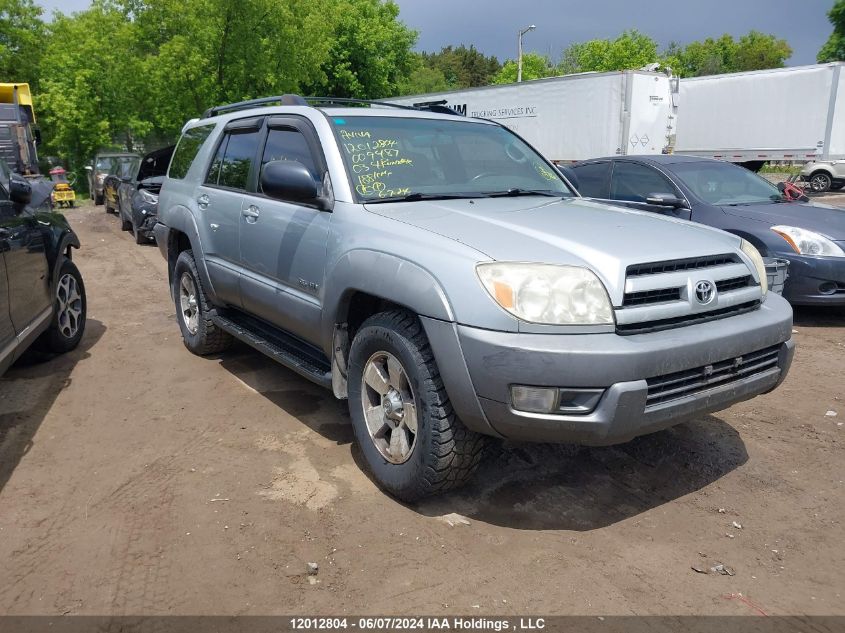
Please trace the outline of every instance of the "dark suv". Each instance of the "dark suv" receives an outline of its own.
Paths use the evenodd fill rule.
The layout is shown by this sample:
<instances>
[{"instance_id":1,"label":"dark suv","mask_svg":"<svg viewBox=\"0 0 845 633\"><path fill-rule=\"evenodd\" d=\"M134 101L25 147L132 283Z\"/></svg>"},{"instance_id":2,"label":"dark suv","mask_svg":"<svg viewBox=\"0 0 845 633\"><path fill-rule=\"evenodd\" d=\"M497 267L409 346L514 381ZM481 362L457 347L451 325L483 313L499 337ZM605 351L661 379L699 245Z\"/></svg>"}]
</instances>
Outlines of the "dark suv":
<instances>
[{"instance_id":1,"label":"dark suv","mask_svg":"<svg viewBox=\"0 0 845 633\"><path fill-rule=\"evenodd\" d=\"M86 317L86 298L82 277L71 259L71 249L80 247L79 240L63 215L54 213L44 213L28 207L32 190L26 180L11 173L5 162L0 159L0 303L5 307L0 312L0 374L33 343L44 351L59 353L73 350L82 338Z\"/></svg>"}]
</instances>

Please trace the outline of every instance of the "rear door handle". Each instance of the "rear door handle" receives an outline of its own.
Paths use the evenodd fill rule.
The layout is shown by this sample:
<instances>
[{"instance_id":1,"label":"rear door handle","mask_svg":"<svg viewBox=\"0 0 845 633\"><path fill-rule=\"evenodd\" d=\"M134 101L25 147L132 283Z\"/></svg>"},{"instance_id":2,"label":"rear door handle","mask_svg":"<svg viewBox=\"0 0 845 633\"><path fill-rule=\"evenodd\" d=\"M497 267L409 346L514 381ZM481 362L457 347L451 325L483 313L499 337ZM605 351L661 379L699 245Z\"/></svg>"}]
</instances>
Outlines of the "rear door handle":
<instances>
[{"instance_id":1,"label":"rear door handle","mask_svg":"<svg viewBox=\"0 0 845 633\"><path fill-rule=\"evenodd\" d=\"M210 199L208 195L204 194L197 198L197 203L200 209L204 210L208 207L210 203Z\"/></svg>"},{"instance_id":2,"label":"rear door handle","mask_svg":"<svg viewBox=\"0 0 845 633\"><path fill-rule=\"evenodd\" d=\"M242 214L246 219L247 222L252 223L256 222L260 215L260 209L254 205L250 205L250 206L242 210Z\"/></svg>"}]
</instances>

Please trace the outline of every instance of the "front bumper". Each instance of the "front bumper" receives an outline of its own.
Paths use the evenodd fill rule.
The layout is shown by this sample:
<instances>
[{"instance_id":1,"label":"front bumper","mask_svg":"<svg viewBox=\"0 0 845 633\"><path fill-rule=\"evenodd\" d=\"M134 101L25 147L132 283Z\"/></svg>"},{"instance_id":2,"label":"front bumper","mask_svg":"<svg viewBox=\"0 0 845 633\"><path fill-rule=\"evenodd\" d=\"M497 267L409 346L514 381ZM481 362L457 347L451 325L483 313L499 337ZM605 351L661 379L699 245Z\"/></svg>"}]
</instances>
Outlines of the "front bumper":
<instances>
[{"instance_id":1,"label":"front bumper","mask_svg":"<svg viewBox=\"0 0 845 633\"><path fill-rule=\"evenodd\" d=\"M430 319L423 320L455 412L471 429L508 438L531 441L573 442L595 446L618 443L718 410L773 389L786 377L795 348L791 339L792 313L786 300L771 294L761 308L753 312L695 326L631 336L612 334L552 335L498 332L457 325L455 346L449 349L447 328ZM696 392L648 406L648 379L707 366L769 348L775 349L777 364L760 372L741 376ZM515 411L510 403L510 388L513 384L544 387L605 389L596 409L585 415L540 414Z\"/></svg>"},{"instance_id":2,"label":"front bumper","mask_svg":"<svg viewBox=\"0 0 845 633\"><path fill-rule=\"evenodd\" d=\"M157 205L133 206L132 213L134 223L140 233L149 238L154 238L154 228L157 223Z\"/></svg>"},{"instance_id":3,"label":"front bumper","mask_svg":"<svg viewBox=\"0 0 845 633\"><path fill-rule=\"evenodd\" d=\"M790 261L788 275L783 294L786 299L795 305L827 305L838 306L845 305L845 258L837 257L817 257L793 254L783 256ZM845 247L841 241L836 243Z\"/></svg>"}]
</instances>

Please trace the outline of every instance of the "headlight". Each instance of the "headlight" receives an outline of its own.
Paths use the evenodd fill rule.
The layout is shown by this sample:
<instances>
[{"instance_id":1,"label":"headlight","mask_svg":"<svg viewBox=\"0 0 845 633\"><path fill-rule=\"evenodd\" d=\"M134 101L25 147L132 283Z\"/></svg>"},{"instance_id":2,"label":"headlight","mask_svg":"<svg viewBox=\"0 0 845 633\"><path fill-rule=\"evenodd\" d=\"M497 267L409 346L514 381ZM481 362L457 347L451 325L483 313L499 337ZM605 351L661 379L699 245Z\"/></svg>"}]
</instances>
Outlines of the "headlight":
<instances>
[{"instance_id":1,"label":"headlight","mask_svg":"<svg viewBox=\"0 0 845 633\"><path fill-rule=\"evenodd\" d=\"M764 260L756 247L749 242L743 239L741 242L741 249L752 261L757 271L763 296L766 296L768 289L768 279Z\"/></svg>"},{"instance_id":2,"label":"headlight","mask_svg":"<svg viewBox=\"0 0 845 633\"><path fill-rule=\"evenodd\" d=\"M781 225L771 227L771 229L782 237L796 253L805 255L822 256L845 257L845 251L831 240L817 233L796 227Z\"/></svg>"},{"instance_id":3,"label":"headlight","mask_svg":"<svg viewBox=\"0 0 845 633\"><path fill-rule=\"evenodd\" d=\"M158 204L158 195L143 189L139 190L140 196L144 202L151 204Z\"/></svg>"},{"instance_id":4,"label":"headlight","mask_svg":"<svg viewBox=\"0 0 845 633\"><path fill-rule=\"evenodd\" d=\"M553 325L593 325L614 323L612 306L605 287L593 272L581 267L526 263L491 262L478 264L476 270L482 284L497 304L521 320L533 323Z\"/></svg>"}]
</instances>

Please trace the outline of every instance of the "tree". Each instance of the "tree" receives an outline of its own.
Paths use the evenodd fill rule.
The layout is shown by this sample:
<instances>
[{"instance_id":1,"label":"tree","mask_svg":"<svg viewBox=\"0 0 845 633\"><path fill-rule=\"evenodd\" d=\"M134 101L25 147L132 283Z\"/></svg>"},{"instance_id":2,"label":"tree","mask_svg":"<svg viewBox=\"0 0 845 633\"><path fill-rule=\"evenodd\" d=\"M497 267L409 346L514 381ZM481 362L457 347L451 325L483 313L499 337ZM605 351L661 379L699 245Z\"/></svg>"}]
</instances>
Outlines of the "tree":
<instances>
[{"instance_id":1,"label":"tree","mask_svg":"<svg viewBox=\"0 0 845 633\"><path fill-rule=\"evenodd\" d=\"M446 91L452 88L441 70L432 67L428 65L422 54L416 53L413 58L412 69L408 77L399 82L397 95L412 95Z\"/></svg>"},{"instance_id":2,"label":"tree","mask_svg":"<svg viewBox=\"0 0 845 633\"><path fill-rule=\"evenodd\" d=\"M0 0L0 76L4 82L30 83L33 89L37 89L38 79L38 70L45 32L45 28L41 18L43 10L31 0Z\"/></svg>"},{"instance_id":3,"label":"tree","mask_svg":"<svg viewBox=\"0 0 845 633\"><path fill-rule=\"evenodd\" d=\"M827 15L834 28L833 32L827 41L819 52L817 59L819 63L838 61L845 61L845 0L837 0Z\"/></svg>"},{"instance_id":4,"label":"tree","mask_svg":"<svg viewBox=\"0 0 845 633\"><path fill-rule=\"evenodd\" d=\"M672 68L675 73L681 76L699 76L783 67L786 61L792 54L792 50L786 41L769 34L764 34L753 30L736 40L727 33L716 39L710 38L700 41L694 41L683 47L676 43L670 44L663 56L664 63Z\"/></svg>"},{"instance_id":5,"label":"tree","mask_svg":"<svg viewBox=\"0 0 845 633\"><path fill-rule=\"evenodd\" d=\"M656 41L650 37L635 30L630 30L624 32L614 40L606 39L596 39L581 43L570 44L564 51L557 71L561 74L566 74L591 71L602 72L639 68L658 60L658 46Z\"/></svg>"},{"instance_id":6,"label":"tree","mask_svg":"<svg viewBox=\"0 0 845 633\"><path fill-rule=\"evenodd\" d=\"M552 76L556 74L556 70L550 59L546 56L533 52L523 54L523 63L522 80L528 80L537 79ZM499 71L492 77L492 84L507 84L516 82L518 74L518 64L516 60L507 60Z\"/></svg>"},{"instance_id":7,"label":"tree","mask_svg":"<svg viewBox=\"0 0 845 633\"><path fill-rule=\"evenodd\" d=\"M450 89L461 89L488 85L495 74L501 69L501 65L495 56L486 56L473 46L467 47L462 44L456 47L448 46L442 48L440 52L434 53L422 53L423 62L430 68L440 71L443 75Z\"/></svg>"}]
</instances>

